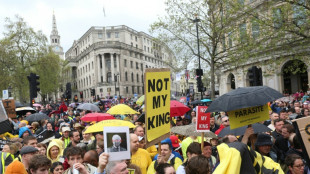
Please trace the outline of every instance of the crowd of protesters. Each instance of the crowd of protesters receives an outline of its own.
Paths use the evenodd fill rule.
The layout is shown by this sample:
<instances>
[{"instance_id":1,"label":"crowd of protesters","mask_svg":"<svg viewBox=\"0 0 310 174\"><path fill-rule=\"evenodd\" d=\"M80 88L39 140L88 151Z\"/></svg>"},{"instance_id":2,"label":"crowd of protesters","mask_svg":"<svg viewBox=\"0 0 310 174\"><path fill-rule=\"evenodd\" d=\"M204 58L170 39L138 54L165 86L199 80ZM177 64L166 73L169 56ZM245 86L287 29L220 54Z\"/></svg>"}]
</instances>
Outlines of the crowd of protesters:
<instances>
[{"instance_id":1,"label":"crowd of protesters","mask_svg":"<svg viewBox=\"0 0 310 174\"><path fill-rule=\"evenodd\" d=\"M148 174L200 174L223 173L278 173L299 174L310 173L306 164L300 142L297 137L291 120L309 116L310 101L307 94L298 94L288 101L274 101L270 103L269 120L261 122L273 131L255 134L252 127L247 128L246 132L242 136L228 135L215 138L191 136L187 137L171 133L170 137L162 141L160 145L160 153L157 145L146 147L144 123L138 121L139 115L114 116L118 119L130 121L137 126L131 130L130 139L130 145L131 159L120 161L108 161L109 153L104 151L104 143L103 131L90 134L84 131L95 122L84 122L80 119L90 111L77 110L76 106L54 105L49 104L36 108L36 112L48 114L51 119L31 123L23 119L32 113L27 113L11 119L14 129L11 133L11 137L1 136L9 141L2 147L0 173L15 174L41 174L45 173L58 174L64 173L99 174L116 174L125 173ZM211 113L210 124L210 130L217 135L226 127L230 126L228 113ZM189 102L187 103L191 110L183 116L177 117L171 122L171 126L179 126L191 124L195 124L196 120L195 107ZM143 112L141 108L135 104L129 105L134 109ZM103 113L112 105L101 107Z\"/></svg>"}]
</instances>

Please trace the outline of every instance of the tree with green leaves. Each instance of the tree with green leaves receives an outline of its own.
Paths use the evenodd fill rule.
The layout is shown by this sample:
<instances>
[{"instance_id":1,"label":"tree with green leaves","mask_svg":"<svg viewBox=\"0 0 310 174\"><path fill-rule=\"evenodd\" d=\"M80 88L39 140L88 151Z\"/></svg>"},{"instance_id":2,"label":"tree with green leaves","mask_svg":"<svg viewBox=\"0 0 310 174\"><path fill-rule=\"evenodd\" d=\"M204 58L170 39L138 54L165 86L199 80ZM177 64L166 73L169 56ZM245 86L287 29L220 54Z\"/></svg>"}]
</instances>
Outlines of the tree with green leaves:
<instances>
[{"instance_id":1,"label":"tree with green leaves","mask_svg":"<svg viewBox=\"0 0 310 174\"><path fill-rule=\"evenodd\" d=\"M15 95L22 102L28 101L29 97L29 83L27 77L31 72L40 76L40 85L41 93L43 97L59 88L58 83L61 78L59 74L60 66L60 58L53 53L52 53L47 44L47 37L40 31L34 31L20 16L16 16L16 22L6 17L6 22L4 36L0 41L0 53L1 69L0 78L1 80L0 89L6 89L11 86Z\"/></svg>"},{"instance_id":2,"label":"tree with green leaves","mask_svg":"<svg viewBox=\"0 0 310 174\"><path fill-rule=\"evenodd\" d=\"M227 33L233 33L236 28L230 27L233 20L235 19L233 15L237 12L232 7L224 16L224 11L227 6L226 0L166 0L166 10L167 14L163 17L160 17L157 22L153 23L151 26L151 32L157 35L158 38L175 51L178 62L170 65L175 66L179 66L175 69L185 69L189 60L193 55L198 57L196 24L194 22L194 18L201 19L198 23L198 31L200 47L201 67L206 67L210 70L209 72L211 84L211 98L214 99L215 95L215 71L224 65L230 64L228 66L237 66L238 64L237 60L240 61L244 58L238 56L241 46L246 43L238 43L233 46L226 46L228 42Z\"/></svg>"},{"instance_id":3,"label":"tree with green leaves","mask_svg":"<svg viewBox=\"0 0 310 174\"><path fill-rule=\"evenodd\" d=\"M53 52L51 48L50 48L46 54L45 54L36 61L35 68L36 72L40 77L40 92L39 92L42 98L42 102L45 103L48 95L50 96L54 94L53 93L59 89L60 79L61 61L60 57Z\"/></svg>"}]
</instances>

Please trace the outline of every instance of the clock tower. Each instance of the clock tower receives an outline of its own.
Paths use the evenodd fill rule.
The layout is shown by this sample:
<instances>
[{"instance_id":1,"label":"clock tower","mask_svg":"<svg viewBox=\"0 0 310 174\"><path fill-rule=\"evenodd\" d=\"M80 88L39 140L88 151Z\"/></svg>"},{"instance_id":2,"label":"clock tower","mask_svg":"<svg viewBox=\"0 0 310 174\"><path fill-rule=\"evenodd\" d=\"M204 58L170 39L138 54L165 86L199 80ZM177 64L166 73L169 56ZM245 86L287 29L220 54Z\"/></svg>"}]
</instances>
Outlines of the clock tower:
<instances>
[{"instance_id":1,"label":"clock tower","mask_svg":"<svg viewBox=\"0 0 310 174\"><path fill-rule=\"evenodd\" d=\"M51 45L52 48L55 53L60 56L60 58L64 59L64 54L63 49L60 44L60 34L59 36L56 23L56 19L54 13L53 11L53 13L52 30L50 35L50 39Z\"/></svg>"}]
</instances>

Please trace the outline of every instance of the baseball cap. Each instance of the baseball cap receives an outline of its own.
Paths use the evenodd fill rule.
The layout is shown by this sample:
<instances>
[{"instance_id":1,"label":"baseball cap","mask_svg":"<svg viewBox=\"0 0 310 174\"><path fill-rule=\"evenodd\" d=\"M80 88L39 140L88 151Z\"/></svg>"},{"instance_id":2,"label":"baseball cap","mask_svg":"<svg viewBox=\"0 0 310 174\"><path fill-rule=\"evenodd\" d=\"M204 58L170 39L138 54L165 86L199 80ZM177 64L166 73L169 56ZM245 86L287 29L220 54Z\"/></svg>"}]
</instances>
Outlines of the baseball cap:
<instances>
[{"instance_id":1,"label":"baseball cap","mask_svg":"<svg viewBox=\"0 0 310 174\"><path fill-rule=\"evenodd\" d=\"M38 151L38 149L32 146L26 146L22 147L22 149L20 150L20 154L23 155L24 154L33 153Z\"/></svg>"},{"instance_id":2,"label":"baseball cap","mask_svg":"<svg viewBox=\"0 0 310 174\"><path fill-rule=\"evenodd\" d=\"M68 127L64 126L63 128L62 126L62 132L70 131L72 130Z\"/></svg>"},{"instance_id":3,"label":"baseball cap","mask_svg":"<svg viewBox=\"0 0 310 174\"><path fill-rule=\"evenodd\" d=\"M174 135L173 135L169 137L171 138L170 139L173 147L176 148L180 146L179 143L178 137Z\"/></svg>"}]
</instances>

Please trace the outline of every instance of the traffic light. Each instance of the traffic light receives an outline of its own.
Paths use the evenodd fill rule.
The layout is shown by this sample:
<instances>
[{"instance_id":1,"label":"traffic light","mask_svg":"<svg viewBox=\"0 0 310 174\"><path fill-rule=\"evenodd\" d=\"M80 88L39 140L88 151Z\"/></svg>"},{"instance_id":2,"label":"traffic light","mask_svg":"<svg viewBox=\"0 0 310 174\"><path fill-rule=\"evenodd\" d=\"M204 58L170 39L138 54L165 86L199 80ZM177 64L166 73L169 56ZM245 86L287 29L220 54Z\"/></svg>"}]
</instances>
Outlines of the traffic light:
<instances>
[{"instance_id":1,"label":"traffic light","mask_svg":"<svg viewBox=\"0 0 310 174\"><path fill-rule=\"evenodd\" d=\"M30 90L30 99L36 98L37 96L37 92L40 91L40 87L39 89L40 82L38 81L40 77L37 75L33 73L30 73L29 77L28 75L27 77L29 82Z\"/></svg>"},{"instance_id":2,"label":"traffic light","mask_svg":"<svg viewBox=\"0 0 310 174\"><path fill-rule=\"evenodd\" d=\"M78 102L78 98L76 94L74 97L74 102Z\"/></svg>"},{"instance_id":3,"label":"traffic light","mask_svg":"<svg viewBox=\"0 0 310 174\"><path fill-rule=\"evenodd\" d=\"M91 96L95 96L96 94L95 93L95 89L91 89Z\"/></svg>"},{"instance_id":4,"label":"traffic light","mask_svg":"<svg viewBox=\"0 0 310 174\"><path fill-rule=\"evenodd\" d=\"M71 87L71 83L67 83L66 86L66 98L71 99L72 95Z\"/></svg>"},{"instance_id":5,"label":"traffic light","mask_svg":"<svg viewBox=\"0 0 310 174\"><path fill-rule=\"evenodd\" d=\"M35 102L34 98L33 100L32 98L31 103L34 104Z\"/></svg>"},{"instance_id":6,"label":"traffic light","mask_svg":"<svg viewBox=\"0 0 310 174\"><path fill-rule=\"evenodd\" d=\"M204 87L202 81L201 76L198 76L197 79L197 86L198 92L204 92L203 89Z\"/></svg>"}]
</instances>

